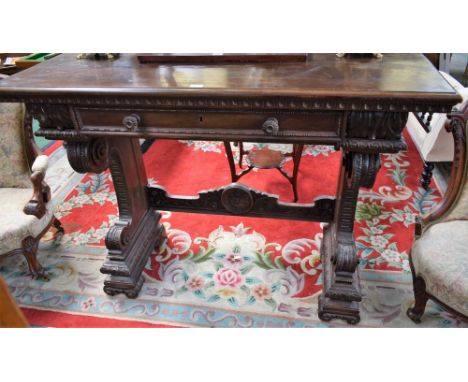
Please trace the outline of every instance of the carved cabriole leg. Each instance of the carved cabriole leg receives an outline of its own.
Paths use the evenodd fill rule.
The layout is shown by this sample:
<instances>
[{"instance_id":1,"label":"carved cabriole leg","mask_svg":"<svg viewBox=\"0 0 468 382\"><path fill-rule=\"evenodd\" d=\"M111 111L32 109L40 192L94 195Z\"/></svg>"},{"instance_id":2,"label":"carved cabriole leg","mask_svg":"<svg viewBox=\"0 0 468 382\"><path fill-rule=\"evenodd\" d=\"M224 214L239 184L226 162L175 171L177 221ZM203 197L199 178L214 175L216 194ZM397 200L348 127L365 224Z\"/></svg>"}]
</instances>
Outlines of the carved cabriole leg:
<instances>
[{"instance_id":1,"label":"carved cabriole leg","mask_svg":"<svg viewBox=\"0 0 468 382\"><path fill-rule=\"evenodd\" d=\"M56 229L57 233L62 233L64 232L64 228L63 228L62 224L58 218L54 217L53 224L54 228Z\"/></svg>"},{"instance_id":2,"label":"carved cabriole leg","mask_svg":"<svg viewBox=\"0 0 468 382\"><path fill-rule=\"evenodd\" d=\"M415 300L415 305L407 310L407 315L413 322L417 323L421 323L421 318L424 313L426 305L428 300L428 296L426 293L426 287L424 279L420 277L413 277L413 284Z\"/></svg>"},{"instance_id":3,"label":"carved cabriole leg","mask_svg":"<svg viewBox=\"0 0 468 382\"><path fill-rule=\"evenodd\" d=\"M420 183L423 188L427 191L429 188L431 182L432 176L432 172L434 168L434 164L430 162L425 162L423 167L423 171L420 179Z\"/></svg>"},{"instance_id":4,"label":"carved cabriole leg","mask_svg":"<svg viewBox=\"0 0 468 382\"><path fill-rule=\"evenodd\" d=\"M108 256L100 272L109 275L104 284L104 290L107 294L114 295L118 293L124 293L131 298L136 298L144 282L142 273L148 258L156 246L160 245L165 236L164 227L159 223L160 214L149 206L147 191L147 178L142 155L138 139L134 138L123 139L119 138L107 138L109 164L115 188L119 211L119 219L109 231L106 238L106 245L108 249Z\"/></svg>"},{"instance_id":5,"label":"carved cabriole leg","mask_svg":"<svg viewBox=\"0 0 468 382\"><path fill-rule=\"evenodd\" d=\"M27 261L29 270L34 278L41 277L45 276L44 270L42 266L37 259L38 240L31 236L29 236L22 240L22 252L25 257Z\"/></svg>"},{"instance_id":6,"label":"carved cabriole leg","mask_svg":"<svg viewBox=\"0 0 468 382\"><path fill-rule=\"evenodd\" d=\"M357 269L356 249L353 230L357 199L360 187L372 187L377 173L380 167L380 154L344 153L339 179L334 223L325 228L322 249L322 259L324 275L324 292L319 299L319 317L326 321L335 318L341 318L352 324L358 323L360 319L358 303L361 299L361 295Z\"/></svg>"},{"instance_id":7,"label":"carved cabriole leg","mask_svg":"<svg viewBox=\"0 0 468 382\"><path fill-rule=\"evenodd\" d=\"M426 292L426 285L424 280L422 277L416 276L414 266L412 260L411 253L410 256L410 267L412 275L413 283L413 288L415 299L415 304L413 308L408 308L407 315L413 322L417 323L421 323L421 318L424 313L427 302L429 298Z\"/></svg>"}]
</instances>

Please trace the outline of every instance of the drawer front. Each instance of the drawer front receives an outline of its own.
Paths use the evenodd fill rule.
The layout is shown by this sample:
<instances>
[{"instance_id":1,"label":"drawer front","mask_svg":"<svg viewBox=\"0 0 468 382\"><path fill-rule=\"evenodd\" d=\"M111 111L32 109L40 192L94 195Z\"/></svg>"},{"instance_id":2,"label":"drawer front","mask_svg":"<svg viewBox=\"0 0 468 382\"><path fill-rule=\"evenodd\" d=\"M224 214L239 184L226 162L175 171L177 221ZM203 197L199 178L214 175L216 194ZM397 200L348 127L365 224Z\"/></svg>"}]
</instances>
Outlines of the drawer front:
<instances>
[{"instance_id":1,"label":"drawer front","mask_svg":"<svg viewBox=\"0 0 468 382\"><path fill-rule=\"evenodd\" d=\"M77 109L76 114L82 131L93 135L110 133L114 134L147 137L191 139L234 140L242 140L255 139L259 141L275 141L290 138L294 141L299 140L315 142L321 142L336 141L340 135L342 115L338 112L314 112L305 114L269 113L244 113L161 111L137 110L111 110Z\"/></svg>"}]
</instances>

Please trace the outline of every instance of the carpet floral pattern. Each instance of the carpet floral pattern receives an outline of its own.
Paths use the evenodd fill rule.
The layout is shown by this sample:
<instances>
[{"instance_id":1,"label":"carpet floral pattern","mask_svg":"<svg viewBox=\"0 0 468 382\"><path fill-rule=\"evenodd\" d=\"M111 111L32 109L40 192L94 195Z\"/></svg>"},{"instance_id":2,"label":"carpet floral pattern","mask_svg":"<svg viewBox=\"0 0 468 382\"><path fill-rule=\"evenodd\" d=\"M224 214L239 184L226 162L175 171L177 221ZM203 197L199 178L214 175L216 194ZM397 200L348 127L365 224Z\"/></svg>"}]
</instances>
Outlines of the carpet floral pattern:
<instances>
[{"instance_id":1,"label":"carpet floral pattern","mask_svg":"<svg viewBox=\"0 0 468 382\"><path fill-rule=\"evenodd\" d=\"M132 301L121 296L109 297L102 292L103 275L98 272L106 253L104 239L108 229L117 220L117 202L109 173L84 175L59 207L58 215L65 228L65 234L58 242L49 233L41 245L40 259L48 268L49 280L30 280L25 263L19 256L0 259L0 271L7 280L15 296L22 306L40 310L72 313L83 317L99 317L178 326L285 327L348 326L343 322L321 323L317 316L317 300L322 288L322 270L319 256L322 231L320 223L225 216L162 212L162 222L167 230L167 239L158 253L153 253L145 267L145 284L139 297ZM404 314L413 300L408 254L412 244L415 216L429 211L440 201L440 195L434 185L427 192L417 184L422 162L408 137L408 152L382 155L382 168L373 189L362 189L359 198L355 229L364 298L361 306L363 326L415 326ZM230 183L230 174L222 142L156 141L144 157L150 184L162 185L173 195L196 195L200 190L214 188ZM299 202L308 202L321 195L334 195L341 154L328 146L305 146L299 174ZM279 195L281 201L291 202L293 195L289 184L276 170L257 170L243 177L241 182L260 190ZM430 302L422 325L440 327L465 325ZM291 145L276 145L276 150L291 151ZM255 149L264 145L246 143L246 149ZM287 162L286 169L291 171L293 163Z\"/></svg>"}]
</instances>

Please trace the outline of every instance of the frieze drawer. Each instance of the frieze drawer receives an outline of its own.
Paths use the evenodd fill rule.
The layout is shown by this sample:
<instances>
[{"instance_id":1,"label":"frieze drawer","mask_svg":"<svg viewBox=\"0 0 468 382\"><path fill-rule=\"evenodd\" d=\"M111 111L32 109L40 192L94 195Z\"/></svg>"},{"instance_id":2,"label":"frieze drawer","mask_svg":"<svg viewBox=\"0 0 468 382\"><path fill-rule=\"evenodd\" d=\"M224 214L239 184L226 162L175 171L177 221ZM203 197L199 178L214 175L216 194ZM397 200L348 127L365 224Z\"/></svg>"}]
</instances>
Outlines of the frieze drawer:
<instances>
[{"instance_id":1,"label":"frieze drawer","mask_svg":"<svg viewBox=\"0 0 468 382\"><path fill-rule=\"evenodd\" d=\"M80 129L90 135L105 135L109 134L130 135L145 137L171 138L176 135L180 138L193 139L197 138L234 140L251 138L261 140L274 140L281 137L302 138L306 140L320 141L332 143L338 139L341 125L342 114L338 112L284 113L234 113L212 112L176 112L137 110L101 110L80 108L75 110Z\"/></svg>"}]
</instances>

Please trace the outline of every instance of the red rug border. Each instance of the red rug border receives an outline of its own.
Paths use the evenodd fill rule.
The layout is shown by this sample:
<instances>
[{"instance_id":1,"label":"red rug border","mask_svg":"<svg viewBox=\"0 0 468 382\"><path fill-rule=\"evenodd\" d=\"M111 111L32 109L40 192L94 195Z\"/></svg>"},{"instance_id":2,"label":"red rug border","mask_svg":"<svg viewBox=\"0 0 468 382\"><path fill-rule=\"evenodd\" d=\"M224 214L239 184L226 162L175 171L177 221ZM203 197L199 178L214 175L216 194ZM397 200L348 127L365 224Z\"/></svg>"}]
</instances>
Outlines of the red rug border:
<instances>
[{"instance_id":1,"label":"red rug border","mask_svg":"<svg viewBox=\"0 0 468 382\"><path fill-rule=\"evenodd\" d=\"M88 315L68 313L51 310L21 307L23 313L30 324L34 326L50 327L55 328L185 328L183 326L164 324L153 324L146 322L131 320L126 320L106 318L92 315Z\"/></svg>"}]
</instances>

